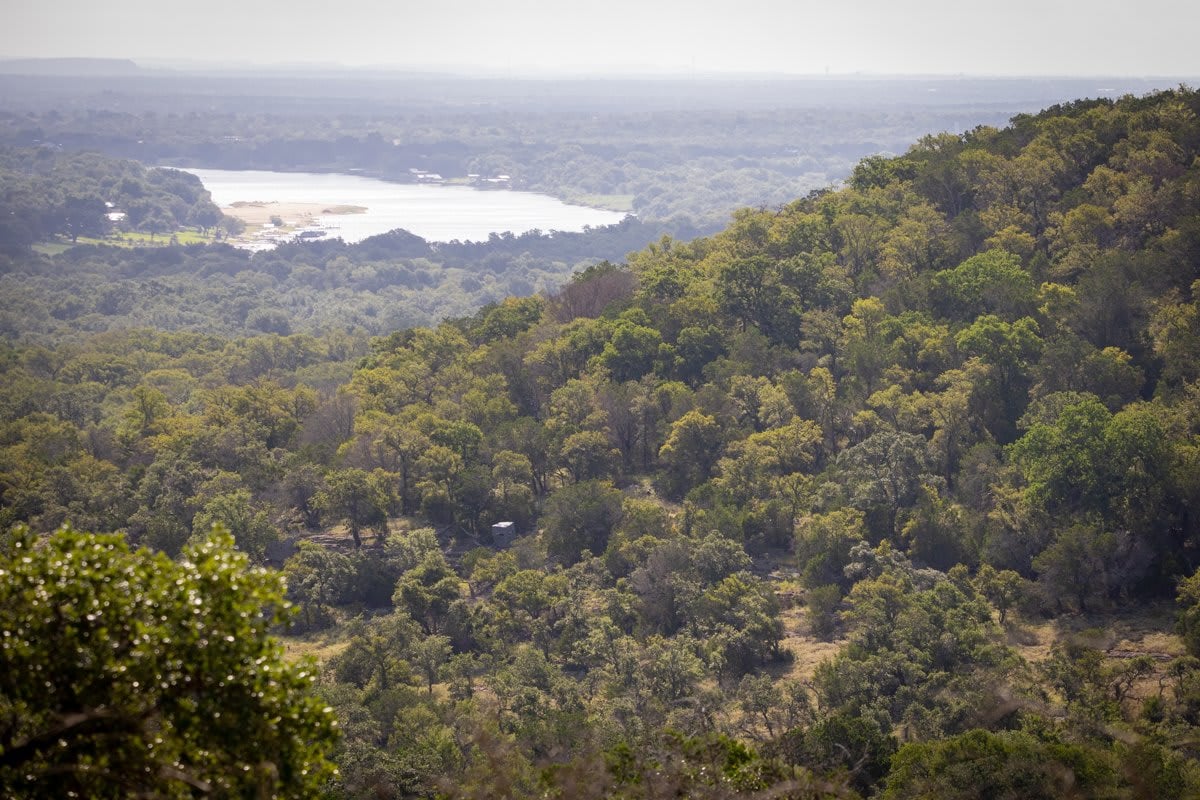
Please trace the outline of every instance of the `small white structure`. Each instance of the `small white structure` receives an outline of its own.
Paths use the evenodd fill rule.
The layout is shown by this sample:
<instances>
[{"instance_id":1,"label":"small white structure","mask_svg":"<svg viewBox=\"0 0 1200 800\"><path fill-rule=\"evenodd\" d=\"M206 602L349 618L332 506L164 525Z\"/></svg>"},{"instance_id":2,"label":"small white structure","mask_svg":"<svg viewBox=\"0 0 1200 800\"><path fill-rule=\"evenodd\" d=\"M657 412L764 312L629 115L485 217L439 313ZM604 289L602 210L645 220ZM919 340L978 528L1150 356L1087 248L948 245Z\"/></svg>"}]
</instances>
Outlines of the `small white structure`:
<instances>
[{"instance_id":1,"label":"small white structure","mask_svg":"<svg viewBox=\"0 0 1200 800\"><path fill-rule=\"evenodd\" d=\"M515 538L516 534L515 524L511 521L503 521L491 525L491 532L494 546L501 548L508 548L512 543Z\"/></svg>"}]
</instances>

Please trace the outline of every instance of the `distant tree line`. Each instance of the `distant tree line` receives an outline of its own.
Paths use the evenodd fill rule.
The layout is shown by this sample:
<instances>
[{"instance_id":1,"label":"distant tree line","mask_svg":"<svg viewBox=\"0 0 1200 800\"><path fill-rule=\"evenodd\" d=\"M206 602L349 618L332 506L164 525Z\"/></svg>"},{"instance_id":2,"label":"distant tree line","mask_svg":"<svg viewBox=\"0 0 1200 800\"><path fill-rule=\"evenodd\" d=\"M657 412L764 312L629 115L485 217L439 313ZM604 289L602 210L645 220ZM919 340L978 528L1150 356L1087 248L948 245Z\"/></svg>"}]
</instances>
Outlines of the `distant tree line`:
<instances>
[{"instance_id":1,"label":"distant tree line","mask_svg":"<svg viewBox=\"0 0 1200 800\"><path fill-rule=\"evenodd\" d=\"M414 181L413 168L460 180L508 177L505 187L544 192L571 202L611 206L653 221L684 219L711 232L725 224L731 211L744 206L775 207L844 178L859 158L881 152L899 152L922 133L979 122L1000 123L1008 116L989 107L947 109L927 107L914 111L822 107L797 109L781 98L784 108L736 110L706 105L651 111L606 108L592 113L541 108L508 111L491 107L467 111L455 108L414 111L348 108L334 100L311 100L300 108L268 113L256 108L211 112L207 95L200 109L185 95L177 114L87 108L0 116L0 143L21 146L47 145L68 150L92 149L146 163L216 168L356 173L396 181Z\"/></svg>"}]
</instances>

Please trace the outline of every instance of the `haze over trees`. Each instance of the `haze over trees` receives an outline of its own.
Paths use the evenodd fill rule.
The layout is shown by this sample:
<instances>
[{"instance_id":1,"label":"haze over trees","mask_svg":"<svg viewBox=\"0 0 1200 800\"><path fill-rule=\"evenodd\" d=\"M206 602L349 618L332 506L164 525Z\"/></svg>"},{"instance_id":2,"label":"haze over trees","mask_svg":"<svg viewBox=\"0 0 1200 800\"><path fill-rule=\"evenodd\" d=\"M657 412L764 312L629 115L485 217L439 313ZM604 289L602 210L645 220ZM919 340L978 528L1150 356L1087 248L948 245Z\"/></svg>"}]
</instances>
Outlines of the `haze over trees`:
<instances>
[{"instance_id":1,"label":"haze over trees","mask_svg":"<svg viewBox=\"0 0 1200 800\"><path fill-rule=\"evenodd\" d=\"M644 221L692 225L709 234L725 226L732 211L743 206L775 207L844 178L860 158L881 152L900 153L926 132L1002 123L1013 113L1032 110L1076 96L1115 90L1086 80L854 79L790 79L491 80L365 72L262 72L221 74L146 71L129 75L79 76L0 74L0 144L96 150L148 164L218 168L348 172L410 182L416 169L476 183L505 176L504 186L548 193L565 200L631 211ZM1147 92L1153 84L1128 78L1115 92Z\"/></svg>"},{"instance_id":2,"label":"haze over trees","mask_svg":"<svg viewBox=\"0 0 1200 800\"><path fill-rule=\"evenodd\" d=\"M299 629L324 660L317 691L342 728L326 792L339 797L972 797L1191 797L1200 792L1197 740L1200 397L1196 291L1200 261L1200 94L1182 89L1114 100L1081 100L959 135L926 135L901 156L864 159L841 189L814 192L779 208L739 210L724 230L689 242L667 236L625 257L592 264L555 291L500 299L431 326L398 328L369 340L342 330L248 335L117 329L89 335L83 323L8 337L0 354L0 514L44 534L66 522L193 562L213 522L223 525L248 560L281 564ZM429 246L398 237L389 242L287 247L262 260L242 258L265 292L289 275L356 269L351 253L402 264L387 248ZM224 249L166 249L152 256L92 250L35 263L44 271L95 258L117 271L168 261L204 286L202 264L234 258ZM492 522L514 519L522 535L508 548L492 540ZM1127 610L1140 608L1153 631L1128 642Z\"/></svg>"}]
</instances>

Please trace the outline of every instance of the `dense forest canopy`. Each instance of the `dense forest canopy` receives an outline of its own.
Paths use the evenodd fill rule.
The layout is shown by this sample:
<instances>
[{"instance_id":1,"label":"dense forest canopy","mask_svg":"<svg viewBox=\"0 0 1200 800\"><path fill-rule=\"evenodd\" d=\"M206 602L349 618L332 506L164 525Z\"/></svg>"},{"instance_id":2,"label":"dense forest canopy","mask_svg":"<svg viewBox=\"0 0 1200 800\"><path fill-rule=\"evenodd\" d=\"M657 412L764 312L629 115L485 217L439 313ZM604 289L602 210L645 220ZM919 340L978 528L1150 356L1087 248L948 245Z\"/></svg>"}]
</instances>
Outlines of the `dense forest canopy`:
<instances>
[{"instance_id":1,"label":"dense forest canopy","mask_svg":"<svg viewBox=\"0 0 1200 800\"><path fill-rule=\"evenodd\" d=\"M501 299L433 326L401 328L367 342L343 331L222 338L210 333L116 330L63 343L11 336L0 354L0 497L4 518L47 533L65 521L173 555L196 547L217 523L254 562L282 564L305 646L325 661L319 691L342 722L332 797L1194 797L1199 793L1200 625L1200 93L1184 88L1138 97L1079 101L1016 117L1008 127L925 136L900 157L862 160L842 190L814 192L777 209L744 209L718 234L689 241L666 237L624 259L592 264L555 292ZM1120 611L1139 608L1160 627L1130 644ZM188 272L221 252L168 250ZM493 539L492 523L512 520L519 534L511 546ZM117 275L141 262L98 253ZM65 269L80 257L67 253L37 269ZM296 248L272 256L280 265L314 251ZM1177 604L1179 637L1161 620Z\"/></svg>"},{"instance_id":2,"label":"dense forest canopy","mask_svg":"<svg viewBox=\"0 0 1200 800\"><path fill-rule=\"evenodd\" d=\"M575 272L606 259L616 260L667 233L690 237L697 231L689 225L653 224L628 217L621 223L573 232L560 231L493 234L487 241L431 243L399 229L355 244L332 241L291 243L253 254L224 243L132 248L100 240L54 253L26 247L7 257L0 253L0 328L5 336L44 343L74 339L95 333L145 327L227 335L347 332L375 335L473 313L480 307L509 297L554 292Z\"/></svg>"}]
</instances>

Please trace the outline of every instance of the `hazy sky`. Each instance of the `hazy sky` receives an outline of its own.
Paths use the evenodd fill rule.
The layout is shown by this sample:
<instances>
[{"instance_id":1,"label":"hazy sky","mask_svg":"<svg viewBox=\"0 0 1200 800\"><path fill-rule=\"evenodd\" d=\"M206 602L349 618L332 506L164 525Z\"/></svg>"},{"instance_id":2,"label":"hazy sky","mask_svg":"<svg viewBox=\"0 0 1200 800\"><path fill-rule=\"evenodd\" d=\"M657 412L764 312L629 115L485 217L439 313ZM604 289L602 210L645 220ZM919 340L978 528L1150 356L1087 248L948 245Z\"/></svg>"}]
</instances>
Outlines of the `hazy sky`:
<instances>
[{"instance_id":1,"label":"hazy sky","mask_svg":"<svg viewBox=\"0 0 1200 800\"><path fill-rule=\"evenodd\" d=\"M0 0L0 57L76 56L168 60L232 61L261 64L310 62L569 73L679 70L806 73L891 73L1200 76L1200 0L1011 0L985 3L968 0L509 0L115 0Z\"/></svg>"}]
</instances>

